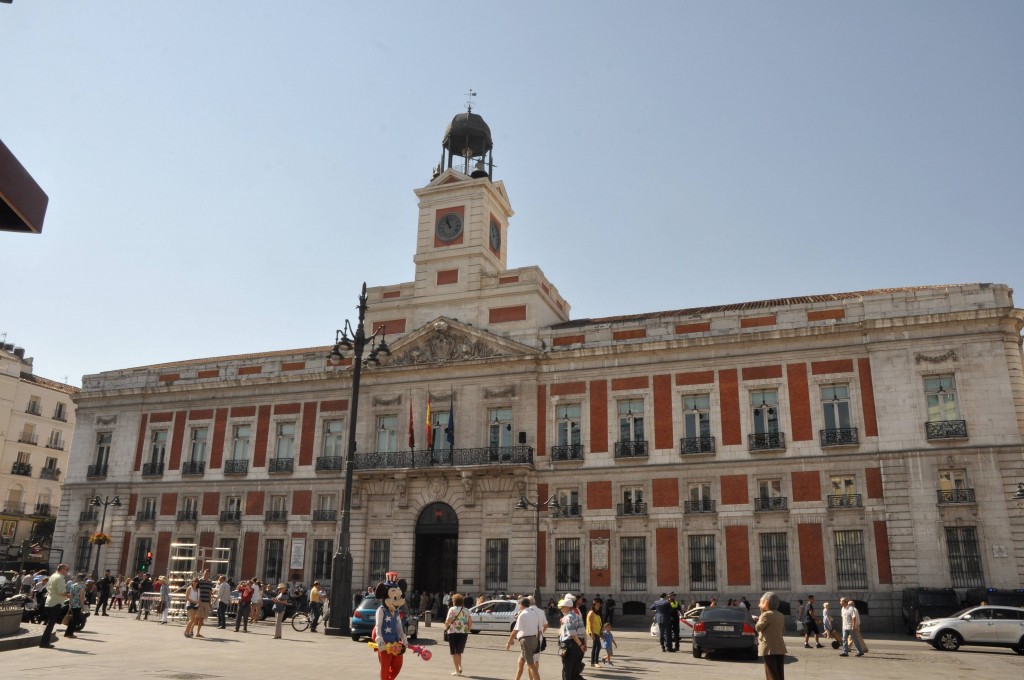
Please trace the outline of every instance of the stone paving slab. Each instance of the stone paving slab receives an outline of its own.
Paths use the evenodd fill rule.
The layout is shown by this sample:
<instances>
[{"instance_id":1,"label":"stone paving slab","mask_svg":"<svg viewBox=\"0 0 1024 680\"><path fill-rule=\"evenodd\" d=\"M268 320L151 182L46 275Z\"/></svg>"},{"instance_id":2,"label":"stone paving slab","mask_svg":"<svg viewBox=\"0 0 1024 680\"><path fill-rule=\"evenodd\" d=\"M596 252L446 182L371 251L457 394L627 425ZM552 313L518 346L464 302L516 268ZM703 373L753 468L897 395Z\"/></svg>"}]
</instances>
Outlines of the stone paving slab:
<instances>
[{"instance_id":1,"label":"stone paving slab","mask_svg":"<svg viewBox=\"0 0 1024 680\"><path fill-rule=\"evenodd\" d=\"M125 676L145 680L199 680L242 677L246 680L279 680L283 677L338 678L345 680L377 680L380 669L365 640L357 643L347 638L297 632L285 621L282 640L273 640L274 625L267 621L250 626L249 634L219 629L209 624L202 629L206 639L185 639L181 622L160 626L154 619L137 621L133 615L116 612L108 617L91 617L76 641L57 636L56 649L22 648L2 652L2 678L73 678L77 680L115 680ZM801 638L788 637L787 678L814 680L842 678L880 680L990 678L1018 677L1024 667L1024 658L1009 650L976 648L955 653L940 652L907 636L869 636L870 653L861 658L841 658L831 649L803 649ZM617 631L616 667L586 668L586 680L641 680L671 678L693 673L703 679L763 678L762 663L727 657L693 659L689 643L684 642L679 653L662 653L648 630ZM517 651L505 651L505 634L487 632L470 636L463 662L465 678L476 680L514 680ZM438 680L449 677L453 669L439 626L421 628L418 642L432 650L433 658L426 662L411 654L406 654L401 680ZM549 649L541 655L541 677L545 680L559 680L561 667L549 630ZM42 630L35 631L35 646Z\"/></svg>"}]
</instances>

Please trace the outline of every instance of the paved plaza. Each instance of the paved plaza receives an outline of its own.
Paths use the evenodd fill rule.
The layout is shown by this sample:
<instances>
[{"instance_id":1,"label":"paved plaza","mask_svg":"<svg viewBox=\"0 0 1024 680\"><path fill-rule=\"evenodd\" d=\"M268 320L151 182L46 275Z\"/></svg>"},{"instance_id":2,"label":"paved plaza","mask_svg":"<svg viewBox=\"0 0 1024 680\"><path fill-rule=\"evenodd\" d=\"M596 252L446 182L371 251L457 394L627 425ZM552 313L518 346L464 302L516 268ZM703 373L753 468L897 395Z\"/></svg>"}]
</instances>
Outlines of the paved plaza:
<instances>
[{"instance_id":1,"label":"paved plaza","mask_svg":"<svg viewBox=\"0 0 1024 680\"><path fill-rule=\"evenodd\" d=\"M180 622L159 626L154 620L139 621L132 615L116 612L108 617L92 617L77 640L58 638L55 650L30 647L0 652L4 678L73 678L77 680L113 680L126 677L136 679L199 680L206 678L244 678L248 680L291 678L341 678L345 680L376 680L379 668L365 641L357 643L348 639L294 631L286 621L283 640L273 640L273 625L266 621L251 627L248 634L204 626L205 639L186 639ZM972 649L955 653L942 653L908 637L888 635L867 638L871 651L863 658L840 658L832 649L804 649L800 638L788 636L787 678L879 680L989 678L1018 677L1024 667L1024 658L1007 649ZM673 678L692 673L694 678L764 678L762 663L724 657L694 659L685 641L679 653L661 653L657 641L644 630L619 630L615 668L586 669L586 680ZM471 636L464 657L464 677L476 680L513 680L517 653L504 650L506 636L487 632ZM408 653L400 678L407 680L451 678L452 665L439 626L421 628L418 642L431 648L434 658L426 662ZM560 679L560 660L551 644L541 658L541 677L545 680Z\"/></svg>"}]
</instances>

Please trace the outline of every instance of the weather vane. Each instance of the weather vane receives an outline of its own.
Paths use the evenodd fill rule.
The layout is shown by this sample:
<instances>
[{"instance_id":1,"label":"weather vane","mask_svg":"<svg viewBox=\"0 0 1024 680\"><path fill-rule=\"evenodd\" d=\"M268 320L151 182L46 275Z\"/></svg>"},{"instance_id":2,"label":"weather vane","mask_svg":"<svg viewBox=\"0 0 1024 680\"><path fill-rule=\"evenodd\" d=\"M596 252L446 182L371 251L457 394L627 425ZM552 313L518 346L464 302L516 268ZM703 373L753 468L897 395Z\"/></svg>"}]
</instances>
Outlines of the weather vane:
<instances>
[{"instance_id":1,"label":"weather vane","mask_svg":"<svg viewBox=\"0 0 1024 680\"><path fill-rule=\"evenodd\" d=\"M478 94L471 89L470 89L467 95L468 98L466 104L468 113L472 113L473 102L473 98Z\"/></svg>"}]
</instances>

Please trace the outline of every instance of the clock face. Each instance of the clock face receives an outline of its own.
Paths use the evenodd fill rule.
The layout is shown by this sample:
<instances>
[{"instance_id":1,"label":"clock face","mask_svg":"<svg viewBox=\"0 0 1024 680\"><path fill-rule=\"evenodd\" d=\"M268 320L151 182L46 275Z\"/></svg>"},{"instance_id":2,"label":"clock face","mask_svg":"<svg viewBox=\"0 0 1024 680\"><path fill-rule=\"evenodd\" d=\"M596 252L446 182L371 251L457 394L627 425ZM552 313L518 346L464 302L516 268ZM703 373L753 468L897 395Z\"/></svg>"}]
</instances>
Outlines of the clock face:
<instances>
[{"instance_id":1,"label":"clock face","mask_svg":"<svg viewBox=\"0 0 1024 680\"><path fill-rule=\"evenodd\" d=\"M450 241L455 239L462 234L463 228L463 221L461 216L456 213L447 213L440 218L436 225L436 234L439 239L443 241Z\"/></svg>"},{"instance_id":2,"label":"clock face","mask_svg":"<svg viewBox=\"0 0 1024 680\"><path fill-rule=\"evenodd\" d=\"M499 222L491 221L490 226L490 244L493 250L500 251L501 245L501 231Z\"/></svg>"}]
</instances>

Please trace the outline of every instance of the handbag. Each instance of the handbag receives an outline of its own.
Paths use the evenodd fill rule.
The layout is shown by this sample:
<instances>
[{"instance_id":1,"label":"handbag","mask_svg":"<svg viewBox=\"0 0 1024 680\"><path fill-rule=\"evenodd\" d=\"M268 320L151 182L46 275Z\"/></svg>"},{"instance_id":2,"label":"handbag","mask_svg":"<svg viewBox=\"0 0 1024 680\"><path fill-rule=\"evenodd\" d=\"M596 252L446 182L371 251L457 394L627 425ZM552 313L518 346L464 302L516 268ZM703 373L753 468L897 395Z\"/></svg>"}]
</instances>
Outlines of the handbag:
<instances>
[{"instance_id":1,"label":"handbag","mask_svg":"<svg viewBox=\"0 0 1024 680\"><path fill-rule=\"evenodd\" d=\"M547 638L542 635L540 638L540 644L539 649L541 652L545 651L547 647L547 643L546 639Z\"/></svg>"}]
</instances>

